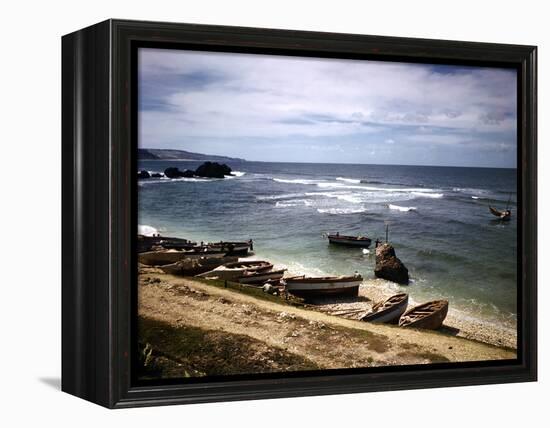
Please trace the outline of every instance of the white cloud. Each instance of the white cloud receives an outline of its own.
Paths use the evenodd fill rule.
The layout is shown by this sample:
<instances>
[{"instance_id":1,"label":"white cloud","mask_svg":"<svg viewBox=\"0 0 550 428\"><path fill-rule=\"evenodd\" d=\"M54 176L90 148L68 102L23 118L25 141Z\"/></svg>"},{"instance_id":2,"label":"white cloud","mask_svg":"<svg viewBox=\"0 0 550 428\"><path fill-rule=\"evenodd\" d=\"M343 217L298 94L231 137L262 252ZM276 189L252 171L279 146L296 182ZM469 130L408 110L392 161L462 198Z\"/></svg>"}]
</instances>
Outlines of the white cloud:
<instances>
[{"instance_id":1,"label":"white cloud","mask_svg":"<svg viewBox=\"0 0 550 428\"><path fill-rule=\"evenodd\" d=\"M145 146L189 138L322 138L335 137L350 138L354 136L409 128L418 134L399 139L399 144L406 142L428 142L436 144L458 144L467 133L484 134L505 133L516 135L516 88L515 73L508 70L481 68L439 69L431 65L290 57L143 49L139 60L141 79L151 88L148 96L157 96L164 109L141 109L139 118L141 143ZM397 146L395 137L385 135L380 141ZM417 130L422 127L429 131L427 136ZM478 138L480 144L484 144L485 138ZM428 135L437 128L437 135Z\"/></svg>"}]
</instances>

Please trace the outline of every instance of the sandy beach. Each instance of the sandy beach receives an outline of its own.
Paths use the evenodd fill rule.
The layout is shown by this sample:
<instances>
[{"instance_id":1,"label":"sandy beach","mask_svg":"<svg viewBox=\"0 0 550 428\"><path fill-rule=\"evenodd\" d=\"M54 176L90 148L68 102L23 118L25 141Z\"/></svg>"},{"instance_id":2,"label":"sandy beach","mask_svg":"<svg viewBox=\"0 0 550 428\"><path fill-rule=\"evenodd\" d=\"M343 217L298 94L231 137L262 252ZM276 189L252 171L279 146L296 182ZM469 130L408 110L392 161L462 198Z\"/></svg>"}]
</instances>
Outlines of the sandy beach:
<instances>
[{"instance_id":1,"label":"sandy beach","mask_svg":"<svg viewBox=\"0 0 550 428\"><path fill-rule=\"evenodd\" d=\"M139 291L140 343L149 361L155 360L156 373L145 376L178 377L339 368L371 367L378 366L513 359L517 356L514 350L480 342L480 334L473 340L465 339L475 331L475 326L469 326L457 334L452 328L458 325L453 317L446 320L447 329L439 332L405 329L394 326L367 323L323 312L343 311L369 307L374 299L366 297L369 287L363 287L357 302L336 302L317 305L293 305L280 298L266 294L260 290L244 288L224 288L219 282L167 275L158 269L141 267L139 277ZM175 341L170 334L178 335Z\"/></svg>"}]
</instances>

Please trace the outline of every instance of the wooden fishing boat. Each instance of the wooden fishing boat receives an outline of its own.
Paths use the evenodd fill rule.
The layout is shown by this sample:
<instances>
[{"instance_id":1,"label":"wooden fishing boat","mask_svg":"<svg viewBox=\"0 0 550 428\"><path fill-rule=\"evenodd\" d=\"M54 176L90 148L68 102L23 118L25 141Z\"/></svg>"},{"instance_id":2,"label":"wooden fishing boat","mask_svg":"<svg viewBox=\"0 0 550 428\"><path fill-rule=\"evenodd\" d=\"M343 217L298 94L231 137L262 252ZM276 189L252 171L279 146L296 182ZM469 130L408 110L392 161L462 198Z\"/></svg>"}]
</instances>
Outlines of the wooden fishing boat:
<instances>
[{"instance_id":1,"label":"wooden fishing boat","mask_svg":"<svg viewBox=\"0 0 550 428\"><path fill-rule=\"evenodd\" d=\"M186 239L173 237L153 236L138 235L137 244L138 248L138 252L146 252L150 251L155 247L161 246L166 249L188 249L196 246L196 243Z\"/></svg>"},{"instance_id":2,"label":"wooden fishing boat","mask_svg":"<svg viewBox=\"0 0 550 428\"><path fill-rule=\"evenodd\" d=\"M299 277L285 278L286 290L290 293L296 296L305 298L332 295L331 296L349 295L357 296L360 285L363 279L361 275L357 274L352 276L315 277Z\"/></svg>"},{"instance_id":3,"label":"wooden fishing boat","mask_svg":"<svg viewBox=\"0 0 550 428\"><path fill-rule=\"evenodd\" d=\"M236 262L223 264L210 271L197 275L206 278L214 278L230 280L236 279L241 277L248 273L269 271L273 268L273 264L265 261L245 261L243 262Z\"/></svg>"},{"instance_id":4,"label":"wooden fishing boat","mask_svg":"<svg viewBox=\"0 0 550 428\"><path fill-rule=\"evenodd\" d=\"M249 250L253 249L253 244L252 239L248 241L235 242L233 241L223 241L212 243L207 244L208 248L225 250L227 254L231 255L240 256L244 256L248 255Z\"/></svg>"},{"instance_id":5,"label":"wooden fishing boat","mask_svg":"<svg viewBox=\"0 0 550 428\"><path fill-rule=\"evenodd\" d=\"M511 218L511 210L508 209L501 211L497 209L490 206L489 205L489 209L492 214L497 217L504 221L509 221Z\"/></svg>"},{"instance_id":6,"label":"wooden fishing boat","mask_svg":"<svg viewBox=\"0 0 550 428\"><path fill-rule=\"evenodd\" d=\"M399 326L404 327L409 327L423 329L430 329L434 330L440 328L447 315L448 309L448 300L437 300L435 301L430 301L414 307L405 312L401 317L399 321Z\"/></svg>"},{"instance_id":7,"label":"wooden fishing boat","mask_svg":"<svg viewBox=\"0 0 550 428\"><path fill-rule=\"evenodd\" d=\"M408 303L409 296L405 293L399 293L389 298L374 305L370 313L361 318L362 321L385 323L397 323L402 315L406 310Z\"/></svg>"},{"instance_id":8,"label":"wooden fishing boat","mask_svg":"<svg viewBox=\"0 0 550 428\"><path fill-rule=\"evenodd\" d=\"M197 276L202 273L207 272L225 263L231 263L236 261L237 257L225 257L221 258L215 257L202 257L204 258L192 259L183 259L175 263L159 266L159 267L163 272L174 275L193 276Z\"/></svg>"},{"instance_id":9,"label":"wooden fishing boat","mask_svg":"<svg viewBox=\"0 0 550 428\"><path fill-rule=\"evenodd\" d=\"M227 254L223 251L219 250L209 250L207 249L198 251L192 250L187 251L173 250L162 250L145 252L138 255L138 260L140 263L152 266L159 266L178 262L183 259L198 259L206 257L213 258L222 258Z\"/></svg>"},{"instance_id":10,"label":"wooden fishing boat","mask_svg":"<svg viewBox=\"0 0 550 428\"><path fill-rule=\"evenodd\" d=\"M237 279L239 283L246 284L262 284L269 281L274 280L280 280L283 276L286 269L281 269L279 270L272 271L253 272L249 273L245 272L245 274Z\"/></svg>"},{"instance_id":11,"label":"wooden fishing boat","mask_svg":"<svg viewBox=\"0 0 550 428\"><path fill-rule=\"evenodd\" d=\"M339 232L335 234L328 234L327 237L330 244L334 244L339 245L360 247L364 248L368 248L371 244L371 239L367 237L361 236L340 235Z\"/></svg>"},{"instance_id":12,"label":"wooden fishing boat","mask_svg":"<svg viewBox=\"0 0 550 428\"><path fill-rule=\"evenodd\" d=\"M232 263L227 263L223 265L226 268L232 268L230 269L238 268L242 268L248 271L256 271L254 272L268 271L273 268L273 264L267 261L259 260L252 261L240 261Z\"/></svg>"}]
</instances>

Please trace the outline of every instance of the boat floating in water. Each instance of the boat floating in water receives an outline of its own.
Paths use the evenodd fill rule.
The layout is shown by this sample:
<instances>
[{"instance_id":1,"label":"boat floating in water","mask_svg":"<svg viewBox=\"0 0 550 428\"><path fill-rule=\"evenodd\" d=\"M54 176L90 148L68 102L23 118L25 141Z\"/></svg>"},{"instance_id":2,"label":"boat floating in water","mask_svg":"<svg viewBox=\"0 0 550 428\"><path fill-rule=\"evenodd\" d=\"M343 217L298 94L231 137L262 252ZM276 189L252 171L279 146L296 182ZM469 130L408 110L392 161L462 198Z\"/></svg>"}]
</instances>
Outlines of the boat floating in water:
<instances>
[{"instance_id":1,"label":"boat floating in water","mask_svg":"<svg viewBox=\"0 0 550 428\"><path fill-rule=\"evenodd\" d=\"M371 244L371 239L367 237L363 236L340 235L339 232L335 234L328 234L327 236L329 243L339 245L360 247L364 248L368 248Z\"/></svg>"},{"instance_id":2,"label":"boat floating in water","mask_svg":"<svg viewBox=\"0 0 550 428\"><path fill-rule=\"evenodd\" d=\"M435 330L440 328L447 315L448 309L448 300L437 300L435 301L430 301L414 307L405 312L401 317L399 321L399 327L409 327L423 329L430 329Z\"/></svg>"},{"instance_id":3,"label":"boat floating in water","mask_svg":"<svg viewBox=\"0 0 550 428\"><path fill-rule=\"evenodd\" d=\"M327 296L342 296L346 295L357 296L360 285L363 279L361 275L358 274L350 276L314 277L299 277L285 278L284 282L286 286L286 290L293 295L304 298Z\"/></svg>"},{"instance_id":4,"label":"boat floating in water","mask_svg":"<svg viewBox=\"0 0 550 428\"><path fill-rule=\"evenodd\" d=\"M490 206L489 205L489 209L491 213L495 216L499 218L503 221L509 221L511 218L511 211L510 209L506 209L502 211L497 209Z\"/></svg>"},{"instance_id":5,"label":"boat floating in water","mask_svg":"<svg viewBox=\"0 0 550 428\"><path fill-rule=\"evenodd\" d=\"M389 298L374 305L370 313L361 318L362 321L370 322L389 323L398 323L401 316L406 310L407 308L409 296L405 293L399 293Z\"/></svg>"}]
</instances>

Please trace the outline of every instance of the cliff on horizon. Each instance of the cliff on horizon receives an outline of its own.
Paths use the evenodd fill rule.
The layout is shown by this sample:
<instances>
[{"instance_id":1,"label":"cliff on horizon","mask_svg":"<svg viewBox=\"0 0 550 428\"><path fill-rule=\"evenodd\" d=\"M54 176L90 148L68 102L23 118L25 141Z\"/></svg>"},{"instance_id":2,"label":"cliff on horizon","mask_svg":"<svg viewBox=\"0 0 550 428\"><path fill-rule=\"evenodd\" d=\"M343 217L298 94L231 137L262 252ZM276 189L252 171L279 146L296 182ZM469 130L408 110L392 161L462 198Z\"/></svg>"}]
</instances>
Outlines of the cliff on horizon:
<instances>
[{"instance_id":1,"label":"cliff on horizon","mask_svg":"<svg viewBox=\"0 0 550 428\"><path fill-rule=\"evenodd\" d=\"M138 148L138 160L186 160L209 161L226 162L230 161L237 162L242 162L246 161L245 159L216 155L212 155L190 152L182 150L168 149L158 149Z\"/></svg>"}]
</instances>

